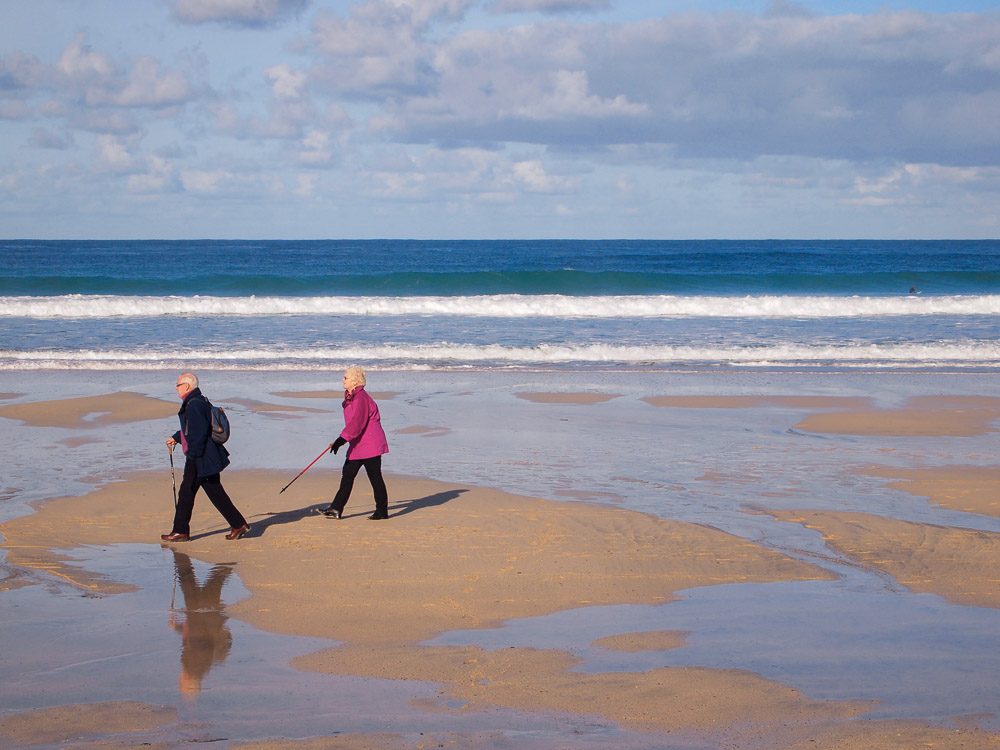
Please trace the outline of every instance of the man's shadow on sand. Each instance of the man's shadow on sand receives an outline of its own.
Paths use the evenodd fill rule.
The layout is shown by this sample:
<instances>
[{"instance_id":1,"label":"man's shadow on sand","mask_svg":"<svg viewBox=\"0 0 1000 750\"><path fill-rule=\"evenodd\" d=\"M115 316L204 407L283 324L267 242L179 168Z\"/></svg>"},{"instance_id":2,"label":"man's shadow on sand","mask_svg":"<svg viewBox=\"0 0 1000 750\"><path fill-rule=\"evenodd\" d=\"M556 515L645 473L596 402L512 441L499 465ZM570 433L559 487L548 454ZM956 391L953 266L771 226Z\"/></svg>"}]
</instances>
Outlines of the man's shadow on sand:
<instances>
[{"instance_id":1,"label":"man's shadow on sand","mask_svg":"<svg viewBox=\"0 0 1000 750\"><path fill-rule=\"evenodd\" d=\"M257 516L250 520L252 528L245 538L262 536L269 527L297 522L307 517L314 516L328 506L328 502L318 504L311 505L301 508L267 514L263 517ZM457 489L437 493L420 498L389 504L390 521L393 517L401 516L427 508L439 506L456 499L470 490L464 489ZM370 515L371 509L352 513L345 511L344 519L362 515Z\"/></svg>"}]
</instances>

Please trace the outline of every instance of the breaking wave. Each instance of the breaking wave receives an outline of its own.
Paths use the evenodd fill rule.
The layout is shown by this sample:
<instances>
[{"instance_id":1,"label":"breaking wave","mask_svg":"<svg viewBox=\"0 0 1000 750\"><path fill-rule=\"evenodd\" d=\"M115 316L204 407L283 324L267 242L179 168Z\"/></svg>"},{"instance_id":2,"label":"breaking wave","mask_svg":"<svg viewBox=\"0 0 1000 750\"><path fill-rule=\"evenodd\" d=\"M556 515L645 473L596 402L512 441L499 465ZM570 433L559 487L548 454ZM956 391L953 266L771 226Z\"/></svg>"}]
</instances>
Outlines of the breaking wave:
<instances>
[{"instance_id":1,"label":"breaking wave","mask_svg":"<svg viewBox=\"0 0 1000 750\"><path fill-rule=\"evenodd\" d=\"M137 318L171 316L201 317L310 315L341 316L451 316L513 318L653 318L657 317L796 318L816 318L933 315L1000 315L1000 295L900 296L698 296L642 295L599 296L534 295L423 296L415 297L345 296L300 297L148 296L74 295L53 296L0 296L0 317L51 318Z\"/></svg>"},{"instance_id":2,"label":"breaking wave","mask_svg":"<svg viewBox=\"0 0 1000 750\"><path fill-rule=\"evenodd\" d=\"M286 349L249 348L241 350L202 348L137 351L118 350L48 351L0 351L0 370L55 369L152 369L186 367L192 364L220 369L294 369L299 370L326 369L339 364L361 362L384 369L421 369L511 366L551 367L585 365L670 367L691 365L871 367L967 367L1000 365L1000 344L985 342L946 342L938 344L908 344L826 345L787 344L735 347L576 345L505 346L440 343Z\"/></svg>"}]
</instances>

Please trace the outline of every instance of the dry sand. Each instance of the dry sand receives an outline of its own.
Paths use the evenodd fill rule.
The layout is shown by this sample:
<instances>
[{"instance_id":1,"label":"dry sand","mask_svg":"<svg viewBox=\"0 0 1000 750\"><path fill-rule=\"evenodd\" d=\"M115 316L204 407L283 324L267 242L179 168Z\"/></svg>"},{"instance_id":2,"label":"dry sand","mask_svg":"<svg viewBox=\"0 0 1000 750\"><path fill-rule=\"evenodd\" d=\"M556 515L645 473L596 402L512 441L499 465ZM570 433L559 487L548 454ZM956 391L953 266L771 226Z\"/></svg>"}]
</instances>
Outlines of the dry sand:
<instances>
[{"instance_id":1,"label":"dry sand","mask_svg":"<svg viewBox=\"0 0 1000 750\"><path fill-rule=\"evenodd\" d=\"M579 659L566 651L517 648L487 651L477 647L421 646L422 641L449 630L495 627L508 620L598 604L670 602L680 589L732 582L829 579L826 571L713 529L617 508L519 497L488 489L388 476L391 520L372 524L363 519L373 506L369 489L360 482L343 520L328 519L312 512L329 501L337 473L314 471L278 496L288 477L272 472L228 472L224 483L255 528L251 535L233 544L224 540L225 525L203 497L196 506L193 540L177 548L208 563L234 562L251 595L228 609L228 614L272 632L330 638L343 644L296 660L298 668L341 674L440 683L442 691L474 708L491 706L596 715L641 732L662 735L665 748L680 734L705 746L748 748L998 748L1000 735L964 726L863 719L868 702L811 700L788 687L744 671L688 667L594 674L571 671ZM835 548L919 591L933 591L956 602L998 607L1000 546L992 534L901 522L870 515L805 511L772 513L777 518L819 529ZM0 526L10 565L46 571L85 589L120 592L122 585L67 565L55 549L126 542L155 542L170 523L170 503L161 472L131 475L86 495L46 503L34 514ZM101 735L109 745L122 746L119 729L103 730L102 714L122 704L105 704L84 712L74 705L6 717L0 724L0 737L21 746L48 741L59 722L73 722L77 736ZM495 736L441 734L430 737L378 734L247 743L246 747L358 748L503 747ZM682 644L684 633L621 633L594 643L607 649L664 651ZM172 719L160 710L139 705L122 713L135 719L134 733ZM17 412L44 424L46 408L66 416L64 401ZM104 410L89 402L77 408L77 420ZM962 429L979 424L977 414L960 409ZM124 393L101 397L121 410ZM144 402L146 419L161 407ZM104 746L92 738L75 746Z\"/></svg>"}]
</instances>

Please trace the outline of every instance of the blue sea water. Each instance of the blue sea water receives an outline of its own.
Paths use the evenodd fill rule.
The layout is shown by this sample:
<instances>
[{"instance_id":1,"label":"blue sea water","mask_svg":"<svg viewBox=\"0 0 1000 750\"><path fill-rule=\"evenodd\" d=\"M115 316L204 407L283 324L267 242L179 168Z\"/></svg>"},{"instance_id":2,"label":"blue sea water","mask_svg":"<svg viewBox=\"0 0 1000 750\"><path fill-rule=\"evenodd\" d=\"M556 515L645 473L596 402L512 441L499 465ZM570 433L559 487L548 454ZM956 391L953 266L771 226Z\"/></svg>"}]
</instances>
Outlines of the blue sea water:
<instances>
[{"instance_id":1,"label":"blue sea water","mask_svg":"<svg viewBox=\"0 0 1000 750\"><path fill-rule=\"evenodd\" d=\"M60 241L0 240L0 369L136 369L189 367L246 370L326 370L354 362L376 369L684 370L701 368L776 369L994 369L1000 366L1000 241L337 241Z\"/></svg>"}]
</instances>

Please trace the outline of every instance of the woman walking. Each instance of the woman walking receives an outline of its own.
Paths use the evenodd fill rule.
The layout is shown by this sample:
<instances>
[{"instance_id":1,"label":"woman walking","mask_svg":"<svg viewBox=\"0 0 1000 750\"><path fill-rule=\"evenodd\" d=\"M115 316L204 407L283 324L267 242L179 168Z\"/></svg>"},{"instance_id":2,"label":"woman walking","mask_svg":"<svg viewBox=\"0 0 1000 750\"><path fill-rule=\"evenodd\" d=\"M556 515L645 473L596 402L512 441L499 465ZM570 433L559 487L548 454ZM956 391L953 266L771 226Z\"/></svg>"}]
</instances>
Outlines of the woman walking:
<instances>
[{"instance_id":1,"label":"woman walking","mask_svg":"<svg viewBox=\"0 0 1000 750\"><path fill-rule=\"evenodd\" d=\"M372 486L376 509L370 520L383 520L388 518L388 500L386 487L381 472L381 456L388 452L387 440L381 425L379 409L374 400L365 390L366 376L362 367L352 366L346 370L343 380L345 395L342 404L344 412L345 428L329 448L335 455L345 443L349 444L344 465L339 490L328 508L323 511L325 516L340 519L350 496L356 476L363 465Z\"/></svg>"}]
</instances>

